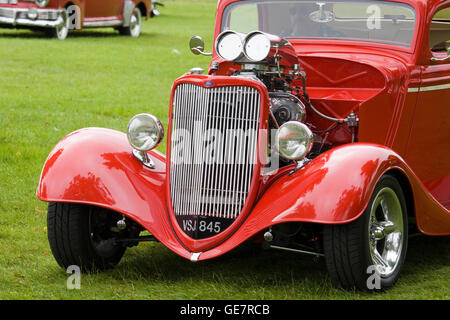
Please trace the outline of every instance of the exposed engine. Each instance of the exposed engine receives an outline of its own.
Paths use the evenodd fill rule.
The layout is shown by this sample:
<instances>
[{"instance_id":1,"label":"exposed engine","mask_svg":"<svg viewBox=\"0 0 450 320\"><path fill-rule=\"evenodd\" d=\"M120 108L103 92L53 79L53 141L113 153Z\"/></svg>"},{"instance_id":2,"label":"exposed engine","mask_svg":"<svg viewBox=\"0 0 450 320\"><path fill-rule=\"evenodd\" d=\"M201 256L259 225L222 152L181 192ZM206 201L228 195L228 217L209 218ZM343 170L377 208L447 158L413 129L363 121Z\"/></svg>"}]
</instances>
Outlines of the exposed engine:
<instances>
[{"instance_id":1,"label":"exposed engine","mask_svg":"<svg viewBox=\"0 0 450 320\"><path fill-rule=\"evenodd\" d=\"M267 87L270 99L269 140L269 149L272 150L273 132L286 123L294 121L306 124L311 131L313 138L312 146L305 159L312 159L332 147L332 143L327 141L328 134L346 122L349 127L357 127L358 117L353 113L345 119L338 119L323 113L314 107L309 98L306 88L306 72L302 70L297 54L287 39L257 31L244 35L231 31L227 31L218 36L216 44L216 51L224 60L231 61L236 65L241 67L233 72L232 76L245 77L260 81ZM315 132L315 126L307 118L307 112L312 112L321 118L336 123L328 129ZM243 41L243 49L241 53L237 50L231 51L228 45L233 42ZM280 165L292 164L293 160L280 157ZM352 140L355 141L354 130ZM275 153L271 153L272 158Z\"/></svg>"},{"instance_id":2,"label":"exposed engine","mask_svg":"<svg viewBox=\"0 0 450 320\"><path fill-rule=\"evenodd\" d=\"M292 94L287 92L270 92L269 95L271 103L271 127L277 127L289 121L304 121L306 117L306 108L299 98Z\"/></svg>"}]
</instances>

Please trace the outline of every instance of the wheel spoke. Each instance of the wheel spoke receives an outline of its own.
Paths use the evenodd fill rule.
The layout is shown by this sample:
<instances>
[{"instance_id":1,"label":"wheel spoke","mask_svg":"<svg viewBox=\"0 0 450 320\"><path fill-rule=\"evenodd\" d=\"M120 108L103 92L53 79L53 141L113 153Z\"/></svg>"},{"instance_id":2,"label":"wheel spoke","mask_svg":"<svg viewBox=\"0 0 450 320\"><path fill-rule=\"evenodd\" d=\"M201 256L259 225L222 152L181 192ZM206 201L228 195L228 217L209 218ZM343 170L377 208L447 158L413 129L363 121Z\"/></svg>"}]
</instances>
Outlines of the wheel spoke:
<instances>
[{"instance_id":1,"label":"wheel spoke","mask_svg":"<svg viewBox=\"0 0 450 320\"><path fill-rule=\"evenodd\" d=\"M394 232L398 231L398 227L393 222L389 221L384 221L386 222L381 222L380 225L383 230L383 234L386 236L391 233Z\"/></svg>"},{"instance_id":2,"label":"wheel spoke","mask_svg":"<svg viewBox=\"0 0 450 320\"><path fill-rule=\"evenodd\" d=\"M377 193L371 208L369 224L369 248L371 257L373 264L377 266L378 271L384 278L392 274L401 258L403 238L403 224L402 209L398 198L394 190L388 187L385 187Z\"/></svg>"},{"instance_id":3,"label":"wheel spoke","mask_svg":"<svg viewBox=\"0 0 450 320\"><path fill-rule=\"evenodd\" d=\"M382 268L383 269L379 271L381 271L389 268L389 264L387 262L380 254L376 248L374 248L372 257L373 257L374 262L377 266Z\"/></svg>"},{"instance_id":4,"label":"wheel spoke","mask_svg":"<svg viewBox=\"0 0 450 320\"><path fill-rule=\"evenodd\" d=\"M389 208L385 198L382 198L380 201L380 205L382 209L383 214L386 221L388 221L389 212Z\"/></svg>"}]
</instances>

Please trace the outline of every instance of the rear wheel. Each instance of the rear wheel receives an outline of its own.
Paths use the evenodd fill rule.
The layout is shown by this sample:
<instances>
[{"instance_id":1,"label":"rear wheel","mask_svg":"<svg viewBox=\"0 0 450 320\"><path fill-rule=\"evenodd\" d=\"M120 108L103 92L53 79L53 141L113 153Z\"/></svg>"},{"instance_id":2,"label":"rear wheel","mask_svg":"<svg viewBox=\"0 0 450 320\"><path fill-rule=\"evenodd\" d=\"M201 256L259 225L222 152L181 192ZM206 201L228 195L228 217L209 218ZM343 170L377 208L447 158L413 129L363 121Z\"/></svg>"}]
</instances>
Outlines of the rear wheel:
<instances>
[{"instance_id":1,"label":"rear wheel","mask_svg":"<svg viewBox=\"0 0 450 320\"><path fill-rule=\"evenodd\" d=\"M141 12L139 8L135 8L133 11L130 21L130 25L126 27L122 27L118 28L120 34L133 37L139 37L139 36L141 32L142 20L142 16Z\"/></svg>"},{"instance_id":2,"label":"rear wheel","mask_svg":"<svg viewBox=\"0 0 450 320\"><path fill-rule=\"evenodd\" d=\"M383 290L393 286L398 278L406 255L408 234L407 211L406 203L402 189L398 181L392 175L384 175L378 182L367 207L361 217L350 223L342 225L327 225L324 229L324 248L327 267L334 284L346 288Z\"/></svg>"},{"instance_id":3,"label":"rear wheel","mask_svg":"<svg viewBox=\"0 0 450 320\"><path fill-rule=\"evenodd\" d=\"M117 221L121 219L121 215L117 213L98 207L77 204L61 203L50 203L48 207L47 226L48 224L48 238L52 252L59 265L65 269L72 265L77 265L85 272L108 269L113 267L121 260L126 248L120 244L116 244L115 240L121 232L116 227Z\"/></svg>"}]
</instances>

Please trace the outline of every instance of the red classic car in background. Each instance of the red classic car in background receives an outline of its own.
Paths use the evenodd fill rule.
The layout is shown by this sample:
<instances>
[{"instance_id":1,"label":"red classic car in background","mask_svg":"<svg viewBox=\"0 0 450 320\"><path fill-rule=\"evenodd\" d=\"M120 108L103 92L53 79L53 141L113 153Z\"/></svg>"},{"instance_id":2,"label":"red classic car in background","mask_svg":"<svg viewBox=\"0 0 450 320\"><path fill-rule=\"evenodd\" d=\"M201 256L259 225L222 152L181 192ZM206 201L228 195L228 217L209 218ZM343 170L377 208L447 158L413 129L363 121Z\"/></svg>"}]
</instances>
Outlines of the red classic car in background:
<instances>
[{"instance_id":1,"label":"red classic car in background","mask_svg":"<svg viewBox=\"0 0 450 320\"><path fill-rule=\"evenodd\" d=\"M38 198L48 202L48 237L54 257L61 266L78 265L85 271L112 267L118 263L127 247L142 241L158 241L177 254L193 261L210 259L221 255L250 240L267 247L324 257L333 283L348 288L388 289L397 281L405 258L410 230L417 230L426 235L450 235L450 51L450 0L338 1L249 1L221 0L218 5L213 54L205 53L202 38L191 38L191 49L195 54L213 55L207 76L197 67L175 81L171 95L166 156L154 150L165 134L157 117L145 113L134 116L128 124L127 134L108 129L88 128L71 133L57 144L46 160L37 191ZM142 230L150 231L151 236L139 236Z\"/></svg>"},{"instance_id":2,"label":"red classic car in background","mask_svg":"<svg viewBox=\"0 0 450 320\"><path fill-rule=\"evenodd\" d=\"M28 28L36 30L45 30L52 36L62 40L66 38L70 29L92 28L105 27L114 27L122 34L136 37L140 36L142 19L144 17L150 17L150 10L152 9L151 0L0 0L0 27L15 28Z\"/></svg>"}]
</instances>

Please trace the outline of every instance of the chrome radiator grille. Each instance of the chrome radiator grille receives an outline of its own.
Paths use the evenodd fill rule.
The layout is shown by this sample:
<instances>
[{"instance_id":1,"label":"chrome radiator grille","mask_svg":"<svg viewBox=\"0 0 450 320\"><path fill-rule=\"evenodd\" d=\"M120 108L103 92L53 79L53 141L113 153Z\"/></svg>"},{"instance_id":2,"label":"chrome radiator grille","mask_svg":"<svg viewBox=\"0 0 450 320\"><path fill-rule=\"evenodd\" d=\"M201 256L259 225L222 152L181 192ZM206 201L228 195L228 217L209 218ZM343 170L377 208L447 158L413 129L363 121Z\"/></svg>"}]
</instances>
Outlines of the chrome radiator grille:
<instances>
[{"instance_id":1,"label":"chrome radiator grille","mask_svg":"<svg viewBox=\"0 0 450 320\"><path fill-rule=\"evenodd\" d=\"M170 186L173 210L176 216L204 216L236 220L243 207L247 198L256 160L257 145L260 116L260 97L258 91L252 87L235 86L211 88L205 88L193 84L185 83L177 86L174 96L173 103L170 176Z\"/></svg>"}]
</instances>

